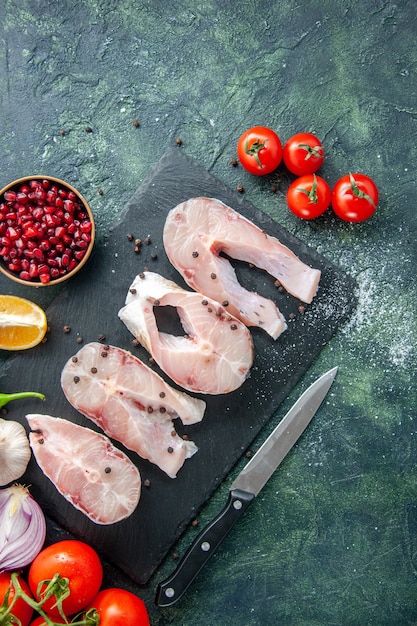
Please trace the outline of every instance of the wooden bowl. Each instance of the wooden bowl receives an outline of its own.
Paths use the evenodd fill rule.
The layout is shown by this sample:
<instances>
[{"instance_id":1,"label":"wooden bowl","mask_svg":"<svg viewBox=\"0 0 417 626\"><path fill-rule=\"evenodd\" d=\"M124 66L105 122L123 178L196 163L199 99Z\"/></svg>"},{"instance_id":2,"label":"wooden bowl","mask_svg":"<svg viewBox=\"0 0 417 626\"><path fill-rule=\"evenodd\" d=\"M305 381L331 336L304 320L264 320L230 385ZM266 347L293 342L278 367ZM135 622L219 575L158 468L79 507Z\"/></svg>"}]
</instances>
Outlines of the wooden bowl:
<instances>
[{"instance_id":1,"label":"wooden bowl","mask_svg":"<svg viewBox=\"0 0 417 626\"><path fill-rule=\"evenodd\" d=\"M95 227L93 214L86 200L71 184L52 176L36 175L17 179L0 190L0 271L12 280L23 285L38 287L59 284L71 278L84 266L91 254L95 238Z\"/></svg>"}]
</instances>

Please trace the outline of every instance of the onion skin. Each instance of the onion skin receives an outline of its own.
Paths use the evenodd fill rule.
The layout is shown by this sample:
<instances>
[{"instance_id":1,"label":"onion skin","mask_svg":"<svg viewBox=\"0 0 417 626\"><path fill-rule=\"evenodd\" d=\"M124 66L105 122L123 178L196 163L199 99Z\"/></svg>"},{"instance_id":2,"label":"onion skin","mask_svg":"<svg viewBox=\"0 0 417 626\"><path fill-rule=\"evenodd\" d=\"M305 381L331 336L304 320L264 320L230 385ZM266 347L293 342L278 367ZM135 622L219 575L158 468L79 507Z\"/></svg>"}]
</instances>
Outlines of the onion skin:
<instances>
[{"instance_id":1,"label":"onion skin","mask_svg":"<svg viewBox=\"0 0 417 626\"><path fill-rule=\"evenodd\" d=\"M46 522L44 514L40 506L33 498L26 487L19 485L13 485L5 489L0 489L0 572L20 569L30 564L43 547L46 535Z\"/></svg>"}]
</instances>

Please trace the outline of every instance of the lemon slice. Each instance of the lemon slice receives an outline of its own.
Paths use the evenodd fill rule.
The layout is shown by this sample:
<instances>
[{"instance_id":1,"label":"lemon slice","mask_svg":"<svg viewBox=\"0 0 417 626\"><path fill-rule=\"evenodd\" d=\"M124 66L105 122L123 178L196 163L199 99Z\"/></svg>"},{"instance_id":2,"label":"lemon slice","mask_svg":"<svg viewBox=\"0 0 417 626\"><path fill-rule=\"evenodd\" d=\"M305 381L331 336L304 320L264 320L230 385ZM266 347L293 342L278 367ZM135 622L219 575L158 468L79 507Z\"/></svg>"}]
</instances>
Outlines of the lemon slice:
<instances>
[{"instance_id":1,"label":"lemon slice","mask_svg":"<svg viewBox=\"0 0 417 626\"><path fill-rule=\"evenodd\" d=\"M24 350L35 346L41 342L45 335L47 330L47 320L45 312L36 304L26 299L11 295L0 295L0 349L7 350Z\"/></svg>"}]
</instances>

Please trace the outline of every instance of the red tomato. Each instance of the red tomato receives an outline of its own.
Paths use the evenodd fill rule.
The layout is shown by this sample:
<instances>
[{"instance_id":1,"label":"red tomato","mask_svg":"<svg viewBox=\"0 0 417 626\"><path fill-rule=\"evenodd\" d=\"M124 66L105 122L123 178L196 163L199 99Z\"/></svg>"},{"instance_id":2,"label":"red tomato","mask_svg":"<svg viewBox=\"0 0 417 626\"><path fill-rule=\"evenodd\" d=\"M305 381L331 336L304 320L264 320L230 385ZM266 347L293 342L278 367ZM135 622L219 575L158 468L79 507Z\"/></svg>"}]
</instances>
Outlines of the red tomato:
<instances>
[{"instance_id":1,"label":"red tomato","mask_svg":"<svg viewBox=\"0 0 417 626\"><path fill-rule=\"evenodd\" d=\"M307 174L297 179L289 186L286 198L289 209L298 217L305 219L314 219L326 211L330 204L331 196L331 191L327 182L322 178L314 174Z\"/></svg>"},{"instance_id":2,"label":"red tomato","mask_svg":"<svg viewBox=\"0 0 417 626\"><path fill-rule=\"evenodd\" d=\"M299 176L316 172L322 165L324 158L324 149L322 143L314 134L303 132L294 135L288 140L284 146L283 153L283 157L284 163L288 170L292 173Z\"/></svg>"},{"instance_id":3,"label":"red tomato","mask_svg":"<svg viewBox=\"0 0 417 626\"><path fill-rule=\"evenodd\" d=\"M100 618L99 622L100 626L149 626L149 616L144 602L136 595L126 590L118 588L109 588L99 592L89 605L89 609L96 609Z\"/></svg>"},{"instance_id":4,"label":"red tomato","mask_svg":"<svg viewBox=\"0 0 417 626\"><path fill-rule=\"evenodd\" d=\"M251 128L241 135L238 141L237 149L238 157L243 167L252 174L261 176L271 173L277 168L281 161L282 157L282 147L281 142L277 134L272 130L264 126L257 126Z\"/></svg>"},{"instance_id":5,"label":"red tomato","mask_svg":"<svg viewBox=\"0 0 417 626\"><path fill-rule=\"evenodd\" d=\"M331 202L334 212L342 219L349 222L361 222L366 220L373 215L377 207L379 195L377 186L372 179L365 175L360 173L346 175L337 181L333 188Z\"/></svg>"},{"instance_id":6,"label":"red tomato","mask_svg":"<svg viewBox=\"0 0 417 626\"><path fill-rule=\"evenodd\" d=\"M14 587L11 583L11 572L2 572L0 575L0 623L10 623L5 621L3 622L2 618L4 615L3 610L1 606L8 591L10 586L10 591L8 599L8 605L9 607L15 595ZM22 626L28 626L33 612L32 608L22 599L18 599L11 612L8 616L10 618L12 614L16 618L12 623L18 623L16 620L20 620ZM21 585L22 589L28 596L32 597L32 595L27 584L23 579L19 577L19 584Z\"/></svg>"},{"instance_id":7,"label":"red tomato","mask_svg":"<svg viewBox=\"0 0 417 626\"><path fill-rule=\"evenodd\" d=\"M41 599L37 589L39 584L45 580L51 580L56 573L64 578L68 578L69 582L70 595L62 601L62 607L66 616L70 616L84 608L98 592L102 582L103 572L100 560L96 552L88 545L78 540L64 540L49 546L40 552L30 566L28 577L29 586L35 598ZM58 607L51 608L56 601L54 595L41 606L45 612L53 617L59 617ZM47 585L43 584L40 591L44 591Z\"/></svg>"}]
</instances>

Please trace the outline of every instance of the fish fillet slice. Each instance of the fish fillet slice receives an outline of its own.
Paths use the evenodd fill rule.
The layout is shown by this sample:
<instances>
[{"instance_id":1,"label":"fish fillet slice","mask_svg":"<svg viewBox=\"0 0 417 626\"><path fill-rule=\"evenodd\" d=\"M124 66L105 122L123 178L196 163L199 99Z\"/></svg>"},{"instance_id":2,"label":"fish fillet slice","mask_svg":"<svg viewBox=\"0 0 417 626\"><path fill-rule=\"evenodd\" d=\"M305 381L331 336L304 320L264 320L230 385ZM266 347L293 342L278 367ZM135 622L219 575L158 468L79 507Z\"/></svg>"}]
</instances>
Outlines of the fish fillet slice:
<instances>
[{"instance_id":1,"label":"fish fillet slice","mask_svg":"<svg viewBox=\"0 0 417 626\"><path fill-rule=\"evenodd\" d=\"M92 342L84 346L65 364L61 376L61 386L69 402L79 411L100 427L107 435L120 442L144 458L157 465L173 479L186 459L192 456L197 450L197 446L191 441L184 440L176 433L172 420L179 416L184 424L192 424L202 420L205 409L205 402L173 389L157 374L130 353L120 348Z\"/></svg>"},{"instance_id":2,"label":"fish fillet slice","mask_svg":"<svg viewBox=\"0 0 417 626\"><path fill-rule=\"evenodd\" d=\"M187 291L156 273L144 272L135 278L126 297L126 304L119 312L119 316L130 331L150 353L163 371L180 386L190 391L208 394L221 394L230 392L240 387L247 377L254 358L254 351L252 338L247 328L216 302L197 293ZM153 307L175 307L186 335L178 336L159 331Z\"/></svg>"},{"instance_id":3,"label":"fish fillet slice","mask_svg":"<svg viewBox=\"0 0 417 626\"><path fill-rule=\"evenodd\" d=\"M31 429L29 440L35 458L42 471L69 502L97 524L106 525L120 521L130 515L138 505L141 491L141 478L138 470L126 455L115 447L106 436L61 418L38 414L28 414L26 418Z\"/></svg>"},{"instance_id":4,"label":"fish fillet slice","mask_svg":"<svg viewBox=\"0 0 417 626\"><path fill-rule=\"evenodd\" d=\"M221 252L236 260L245 261L265 271L278 280L291 295L307 303L311 302L317 290L320 278L320 271L305 264L289 249L273 237L268 235L253 223L220 201L212 198L198 197L182 203L170 211L166 220L163 236L165 249L170 260L190 287L220 302L228 301L227 309L247 325L261 327L275 339L286 329L286 323L282 315L272 301L246 289L239 284L233 267L227 259L220 256Z\"/></svg>"}]
</instances>

